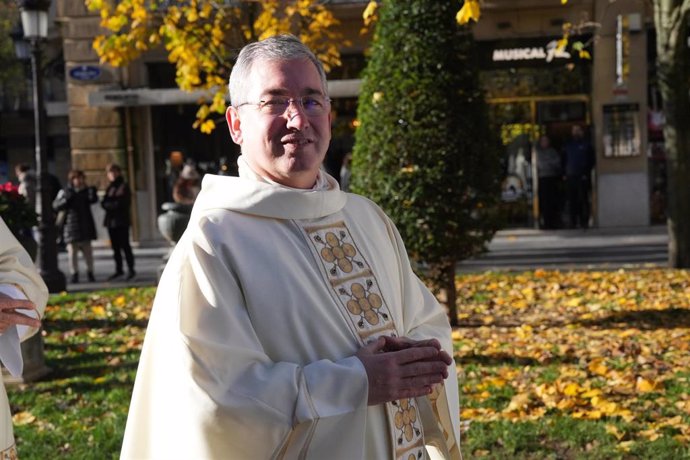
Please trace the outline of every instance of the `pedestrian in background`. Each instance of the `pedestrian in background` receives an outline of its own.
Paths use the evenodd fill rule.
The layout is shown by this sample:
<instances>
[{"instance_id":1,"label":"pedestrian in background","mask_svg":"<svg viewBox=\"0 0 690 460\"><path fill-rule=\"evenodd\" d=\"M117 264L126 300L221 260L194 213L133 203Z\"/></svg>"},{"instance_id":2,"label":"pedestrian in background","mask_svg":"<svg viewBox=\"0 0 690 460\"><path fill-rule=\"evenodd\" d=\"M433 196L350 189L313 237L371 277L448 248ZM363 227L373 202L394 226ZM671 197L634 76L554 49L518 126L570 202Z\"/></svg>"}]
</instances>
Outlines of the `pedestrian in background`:
<instances>
[{"instance_id":1,"label":"pedestrian in background","mask_svg":"<svg viewBox=\"0 0 690 460\"><path fill-rule=\"evenodd\" d=\"M542 228L547 229L553 229L560 228L561 196L562 170L562 161L561 156L557 150L552 147L548 136L544 135L540 137L539 142L536 148L537 159L539 209L542 222Z\"/></svg>"},{"instance_id":2,"label":"pedestrian in background","mask_svg":"<svg viewBox=\"0 0 690 460\"><path fill-rule=\"evenodd\" d=\"M340 187L344 192L348 192L350 187L351 169L352 153L350 152L344 156L340 171L339 170L340 183Z\"/></svg>"},{"instance_id":3,"label":"pedestrian in background","mask_svg":"<svg viewBox=\"0 0 690 460\"><path fill-rule=\"evenodd\" d=\"M185 164L173 188L172 194L174 202L182 204L192 205L194 202L201 189L201 177L194 164L190 163Z\"/></svg>"},{"instance_id":4,"label":"pedestrian in background","mask_svg":"<svg viewBox=\"0 0 690 460\"><path fill-rule=\"evenodd\" d=\"M25 197L32 209L35 209L36 203L37 178L35 173L29 164L23 163L15 166L15 174L18 180L18 190L19 194Z\"/></svg>"},{"instance_id":5,"label":"pedestrian in background","mask_svg":"<svg viewBox=\"0 0 690 460\"><path fill-rule=\"evenodd\" d=\"M41 318L48 298L48 290L37 271L30 257L0 217L0 361L13 376L21 376L23 371L23 360L20 346L20 342L29 338L39 330ZM10 409L2 378L0 374L0 459L18 459L13 433Z\"/></svg>"},{"instance_id":6,"label":"pedestrian in background","mask_svg":"<svg viewBox=\"0 0 690 460\"><path fill-rule=\"evenodd\" d=\"M35 208L37 188L39 178L30 164L22 163L15 166L15 173L19 183L18 192L22 195L26 197L32 208ZM48 197L51 201L55 199L62 186L59 179L52 173L45 171L46 180L45 184L48 189Z\"/></svg>"},{"instance_id":7,"label":"pedestrian in background","mask_svg":"<svg viewBox=\"0 0 690 460\"><path fill-rule=\"evenodd\" d=\"M584 229L588 228L590 213L590 179L591 171L594 165L594 152L591 143L585 138L583 128L579 125L573 125L571 132L571 138L564 147L565 159L566 190L567 194L569 214L569 224L572 229L579 226Z\"/></svg>"},{"instance_id":8,"label":"pedestrian in background","mask_svg":"<svg viewBox=\"0 0 690 460\"><path fill-rule=\"evenodd\" d=\"M93 255L91 241L96 239L96 229L91 209L91 205L98 201L97 193L95 187L90 187L86 185L84 172L80 170L71 170L68 174L68 186L60 191L53 202L53 207L56 211L65 213L63 228L64 238L66 243L70 265L71 283L79 283L78 252L81 251L87 265L87 279L91 282L95 281Z\"/></svg>"},{"instance_id":9,"label":"pedestrian in background","mask_svg":"<svg viewBox=\"0 0 690 460\"><path fill-rule=\"evenodd\" d=\"M134 268L134 258L129 239L130 213L131 192L128 185L122 176L122 171L119 165L112 163L106 167L107 178L110 182L101 203L105 212L104 225L108 231L111 242L116 269L115 273L107 279L112 280L124 275L122 253L124 253L128 268L127 280L132 279L136 274Z\"/></svg>"}]
</instances>

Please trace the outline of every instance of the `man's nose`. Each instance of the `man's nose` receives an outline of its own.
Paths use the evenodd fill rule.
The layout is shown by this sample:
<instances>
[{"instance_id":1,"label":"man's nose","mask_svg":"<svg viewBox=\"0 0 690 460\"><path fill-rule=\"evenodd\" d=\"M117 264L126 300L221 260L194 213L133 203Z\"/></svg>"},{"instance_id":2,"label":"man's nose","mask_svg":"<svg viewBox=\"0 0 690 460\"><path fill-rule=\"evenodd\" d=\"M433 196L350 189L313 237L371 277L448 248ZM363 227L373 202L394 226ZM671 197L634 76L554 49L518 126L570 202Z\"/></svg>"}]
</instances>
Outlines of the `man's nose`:
<instances>
[{"instance_id":1,"label":"man's nose","mask_svg":"<svg viewBox=\"0 0 690 460\"><path fill-rule=\"evenodd\" d=\"M309 125L309 120L300 102L300 101L293 99L289 101L289 104L286 110L285 115L287 118L287 123L288 127L293 127L297 129L303 129Z\"/></svg>"}]
</instances>

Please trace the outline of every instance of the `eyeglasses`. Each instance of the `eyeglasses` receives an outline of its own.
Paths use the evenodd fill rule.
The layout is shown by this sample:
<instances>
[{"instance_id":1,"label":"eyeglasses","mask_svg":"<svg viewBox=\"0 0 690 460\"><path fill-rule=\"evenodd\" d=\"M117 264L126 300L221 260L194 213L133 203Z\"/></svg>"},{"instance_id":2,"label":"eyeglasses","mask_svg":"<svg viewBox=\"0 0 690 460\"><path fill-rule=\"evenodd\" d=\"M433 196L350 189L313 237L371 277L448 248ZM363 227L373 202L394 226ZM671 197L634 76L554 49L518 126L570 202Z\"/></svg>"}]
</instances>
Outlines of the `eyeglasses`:
<instances>
[{"instance_id":1,"label":"eyeglasses","mask_svg":"<svg viewBox=\"0 0 690 460\"><path fill-rule=\"evenodd\" d=\"M328 112L331 99L320 95L310 95L295 98L291 98L280 96L274 96L256 103L246 102L240 104L235 107L238 108L247 105L257 106L260 111L266 115L277 116L283 115L288 109L291 103L294 103L302 108L305 114L310 117L314 117L322 115Z\"/></svg>"}]
</instances>

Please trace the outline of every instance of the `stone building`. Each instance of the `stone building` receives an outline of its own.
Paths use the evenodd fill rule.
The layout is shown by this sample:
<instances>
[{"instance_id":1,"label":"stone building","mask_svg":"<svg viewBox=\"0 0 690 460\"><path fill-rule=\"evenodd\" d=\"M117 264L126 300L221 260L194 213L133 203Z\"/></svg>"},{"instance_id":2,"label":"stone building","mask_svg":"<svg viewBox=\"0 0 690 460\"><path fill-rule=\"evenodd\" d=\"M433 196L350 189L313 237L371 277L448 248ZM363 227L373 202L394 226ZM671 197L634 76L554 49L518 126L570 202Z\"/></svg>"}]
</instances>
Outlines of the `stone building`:
<instances>
[{"instance_id":1,"label":"stone building","mask_svg":"<svg viewBox=\"0 0 690 460\"><path fill-rule=\"evenodd\" d=\"M482 74L493 116L505 145L507 165L510 155L521 155L519 165L526 208L517 211L515 225L535 226L538 218L534 195L533 141L539 134L548 133L556 146L562 146L573 123L583 125L596 150L596 166L593 174L592 223L598 226L645 226L661 218L656 200L662 200L665 189L663 169L663 144L658 132L659 106L653 75L654 48L651 12L645 2L619 0L615 2L572 0L564 7L556 0L494 0L483 5L481 21L473 28L478 44ZM103 167L112 160L124 166L130 183L134 185L134 239L143 243L161 238L154 223L161 204L169 199L169 176L165 172L187 158L195 161L200 169L215 172L223 165L233 165L238 151L221 125L209 137L192 129L198 94L183 93L174 87L174 71L162 52L153 52L122 69L101 64L91 45L99 30L99 17L87 11L82 0L56 0L55 17L62 39L71 166L85 170L90 182L104 185ZM360 35L362 12L368 1L330 1L351 44L341 49L344 65L329 76L335 114L333 144L326 166L336 172L343 156L351 149L356 118L356 97L368 38ZM564 22L580 24L584 21L595 23L571 38L570 45L577 40L587 44L591 59L581 59L573 48L557 49Z\"/></svg>"}]
</instances>

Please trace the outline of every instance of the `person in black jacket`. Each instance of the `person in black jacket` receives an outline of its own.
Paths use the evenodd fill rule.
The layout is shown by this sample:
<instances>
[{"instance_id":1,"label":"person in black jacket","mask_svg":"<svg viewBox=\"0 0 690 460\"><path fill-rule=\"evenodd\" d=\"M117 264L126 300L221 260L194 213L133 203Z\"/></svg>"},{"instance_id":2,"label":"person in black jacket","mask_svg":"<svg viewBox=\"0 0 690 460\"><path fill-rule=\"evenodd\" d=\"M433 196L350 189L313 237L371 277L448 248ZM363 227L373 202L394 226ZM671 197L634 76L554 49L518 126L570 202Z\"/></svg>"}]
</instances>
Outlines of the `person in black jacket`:
<instances>
[{"instance_id":1,"label":"person in black jacket","mask_svg":"<svg viewBox=\"0 0 690 460\"><path fill-rule=\"evenodd\" d=\"M68 183L67 187L59 191L53 202L53 208L57 211L65 211L64 228L64 239L66 243L70 261L71 283L79 283L78 258L78 252L82 251L87 267L87 277L90 282L95 281L94 272L93 252L91 244L92 240L96 239L96 229L90 205L98 201L97 193L95 187L86 186L84 173L80 170L71 170L68 174Z\"/></svg>"},{"instance_id":2,"label":"person in black jacket","mask_svg":"<svg viewBox=\"0 0 690 460\"><path fill-rule=\"evenodd\" d=\"M128 268L128 280L133 278L136 274L134 268L134 256L129 242L130 208L131 192L122 175L122 171L119 165L112 163L106 167L107 178L110 182L101 203L105 211L104 225L108 230L111 242L116 269L115 273L107 279L112 280L123 275L122 258L121 252L124 252Z\"/></svg>"},{"instance_id":3,"label":"person in black jacket","mask_svg":"<svg viewBox=\"0 0 690 460\"><path fill-rule=\"evenodd\" d=\"M595 163L595 153L591 143L585 136L582 126L573 124L571 131L571 139L564 146L566 187L569 215L569 224L572 229L578 226L584 229L588 228L590 218L591 172Z\"/></svg>"}]
</instances>

